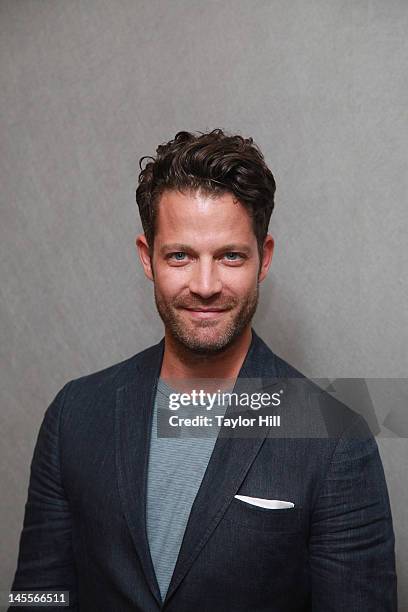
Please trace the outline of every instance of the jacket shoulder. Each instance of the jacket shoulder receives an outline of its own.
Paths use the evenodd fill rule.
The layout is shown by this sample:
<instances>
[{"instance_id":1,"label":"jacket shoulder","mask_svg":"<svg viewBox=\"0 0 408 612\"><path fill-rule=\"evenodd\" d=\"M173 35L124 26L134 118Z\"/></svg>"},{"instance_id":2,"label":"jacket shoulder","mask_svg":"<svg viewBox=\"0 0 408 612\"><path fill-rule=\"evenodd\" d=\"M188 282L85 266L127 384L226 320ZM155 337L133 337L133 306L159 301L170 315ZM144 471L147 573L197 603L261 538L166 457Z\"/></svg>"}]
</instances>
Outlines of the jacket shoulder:
<instances>
[{"instance_id":1,"label":"jacket shoulder","mask_svg":"<svg viewBox=\"0 0 408 612\"><path fill-rule=\"evenodd\" d=\"M292 407L294 411L294 417L298 423L304 422L307 417L307 425L302 433L306 434L309 430L319 437L318 431L324 431L326 436L338 438L345 432L350 431L352 437L371 436L366 420L361 415L324 389L315 382L271 350L258 335L256 357L258 366L262 372L262 376L267 377L271 375L284 380L290 393Z\"/></svg>"},{"instance_id":2,"label":"jacket shoulder","mask_svg":"<svg viewBox=\"0 0 408 612\"><path fill-rule=\"evenodd\" d=\"M163 340L157 344L147 348L121 361L99 370L70 380L65 386L70 397L81 395L93 395L103 389L115 389L132 381L134 377L141 367L145 368L156 359L159 358L163 343Z\"/></svg>"}]
</instances>

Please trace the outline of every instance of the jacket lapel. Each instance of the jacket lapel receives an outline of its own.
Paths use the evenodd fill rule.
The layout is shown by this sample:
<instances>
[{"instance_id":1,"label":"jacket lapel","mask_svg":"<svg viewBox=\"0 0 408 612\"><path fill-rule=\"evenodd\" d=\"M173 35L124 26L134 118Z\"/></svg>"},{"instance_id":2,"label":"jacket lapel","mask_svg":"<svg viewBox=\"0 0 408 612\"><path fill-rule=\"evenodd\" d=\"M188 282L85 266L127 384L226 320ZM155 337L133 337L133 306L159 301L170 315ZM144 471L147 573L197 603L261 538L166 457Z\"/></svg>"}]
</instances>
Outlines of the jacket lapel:
<instances>
[{"instance_id":1,"label":"jacket lapel","mask_svg":"<svg viewBox=\"0 0 408 612\"><path fill-rule=\"evenodd\" d=\"M233 429L226 437L219 434L206 471L191 510L184 537L170 584L165 599L165 604L171 598L221 519L239 488L262 445L270 428L266 427L254 437L239 437L239 429ZM249 386L259 391L262 386L262 370L268 374L268 388L274 383L269 379L274 378L274 355L252 330L252 342L239 374L234 390L249 392ZM225 416L234 416L234 406L228 406ZM254 416L248 413L242 416ZM247 383L244 379L251 379Z\"/></svg>"},{"instance_id":2,"label":"jacket lapel","mask_svg":"<svg viewBox=\"0 0 408 612\"><path fill-rule=\"evenodd\" d=\"M164 345L164 340L147 350L141 361L141 367L131 366L126 374L127 383L117 389L115 426L116 462L119 492L125 517L148 585L158 604L162 604L161 596L151 557L147 536L146 523L146 493L148 461L151 432L151 425L156 388L162 361Z\"/></svg>"}]
</instances>

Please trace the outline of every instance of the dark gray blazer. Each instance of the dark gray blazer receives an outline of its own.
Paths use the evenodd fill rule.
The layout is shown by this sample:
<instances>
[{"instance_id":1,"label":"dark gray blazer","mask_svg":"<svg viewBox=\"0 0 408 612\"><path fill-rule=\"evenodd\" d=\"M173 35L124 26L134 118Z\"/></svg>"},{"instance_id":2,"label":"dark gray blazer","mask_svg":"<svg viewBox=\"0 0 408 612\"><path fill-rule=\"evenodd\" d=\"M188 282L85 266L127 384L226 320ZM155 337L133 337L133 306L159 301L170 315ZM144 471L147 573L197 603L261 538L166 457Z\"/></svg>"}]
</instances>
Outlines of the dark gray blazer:
<instances>
[{"instance_id":1,"label":"dark gray blazer","mask_svg":"<svg viewBox=\"0 0 408 612\"><path fill-rule=\"evenodd\" d=\"M242 612L397 612L393 528L386 484L377 445L362 418L326 393L316 393L316 386L304 378L307 391L300 396L296 390L282 403L281 422L287 417L286 431L267 430L253 437L219 436L191 512L167 596L162 603L148 547L145 519L147 464L152 410L164 347L162 342L114 366L65 384L45 413L34 453L17 569L12 589L58 589L70 591L70 609L83 612ZM253 331L252 342L238 379L286 379L290 380L303 375L273 353ZM235 494L294 501L293 509L271 510L250 506L235 498ZM292 436L287 425L302 426Z\"/></svg>"}]
</instances>

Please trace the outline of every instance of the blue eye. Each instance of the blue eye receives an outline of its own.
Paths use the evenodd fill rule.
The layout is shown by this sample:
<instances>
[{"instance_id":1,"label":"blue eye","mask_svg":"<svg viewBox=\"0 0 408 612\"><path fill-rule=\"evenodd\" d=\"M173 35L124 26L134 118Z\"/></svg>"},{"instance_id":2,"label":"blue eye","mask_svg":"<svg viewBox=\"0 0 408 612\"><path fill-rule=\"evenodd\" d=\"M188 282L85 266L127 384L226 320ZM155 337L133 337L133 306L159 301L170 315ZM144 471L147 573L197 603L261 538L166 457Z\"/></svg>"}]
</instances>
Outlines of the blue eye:
<instances>
[{"instance_id":1,"label":"blue eye","mask_svg":"<svg viewBox=\"0 0 408 612\"><path fill-rule=\"evenodd\" d=\"M225 256L229 261L237 261L241 256L239 253L235 252L228 252L230 253L226 253Z\"/></svg>"},{"instance_id":2,"label":"blue eye","mask_svg":"<svg viewBox=\"0 0 408 612\"><path fill-rule=\"evenodd\" d=\"M169 258L174 260L177 261L184 261L184 259L186 255L184 252L174 252L169 255Z\"/></svg>"}]
</instances>

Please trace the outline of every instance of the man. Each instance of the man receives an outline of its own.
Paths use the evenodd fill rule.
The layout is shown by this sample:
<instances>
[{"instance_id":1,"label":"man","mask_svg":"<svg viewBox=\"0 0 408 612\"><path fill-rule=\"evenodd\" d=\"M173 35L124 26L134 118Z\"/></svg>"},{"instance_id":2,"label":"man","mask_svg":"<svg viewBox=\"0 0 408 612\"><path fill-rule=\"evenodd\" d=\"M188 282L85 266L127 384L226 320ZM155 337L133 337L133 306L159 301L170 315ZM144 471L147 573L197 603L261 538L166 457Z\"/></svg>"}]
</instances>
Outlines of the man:
<instances>
[{"instance_id":1,"label":"man","mask_svg":"<svg viewBox=\"0 0 408 612\"><path fill-rule=\"evenodd\" d=\"M153 282L157 309L164 323L165 337L160 343L114 366L67 383L49 406L40 431L32 463L29 490L14 589L70 591L70 609L85 611L253 612L262 611L364 612L397 611L393 529L386 485L377 446L363 419L306 380L299 372L273 353L253 331L250 324L257 306L259 285L267 275L274 249L273 237L266 232L274 204L275 181L254 141L216 131L199 135L182 132L160 147L141 172L136 196L145 233L135 240L145 274ZM165 437L157 434L158 414L169 406L170 393L189 379L233 381L236 388L251 388L255 381L266 381L283 394L282 419L287 426L280 434L272 427L257 428L255 435L237 434L200 437ZM285 386L284 381L302 381L307 390L299 394L296 384Z\"/></svg>"}]
</instances>

